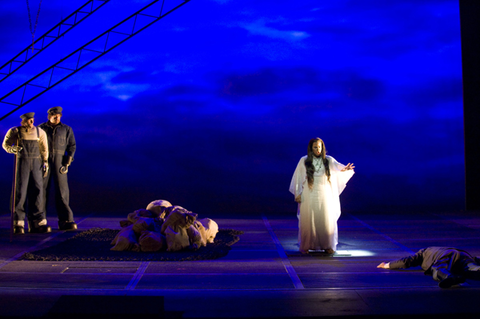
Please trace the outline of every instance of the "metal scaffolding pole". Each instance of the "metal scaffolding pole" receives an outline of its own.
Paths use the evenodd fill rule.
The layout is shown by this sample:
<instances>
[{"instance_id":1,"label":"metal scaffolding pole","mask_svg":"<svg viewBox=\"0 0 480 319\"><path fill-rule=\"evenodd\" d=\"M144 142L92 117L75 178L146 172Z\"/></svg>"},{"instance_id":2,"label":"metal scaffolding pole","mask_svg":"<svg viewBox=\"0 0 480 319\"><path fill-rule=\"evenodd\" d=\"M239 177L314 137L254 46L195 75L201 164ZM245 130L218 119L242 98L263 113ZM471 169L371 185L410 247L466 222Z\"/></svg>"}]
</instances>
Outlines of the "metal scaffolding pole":
<instances>
[{"instance_id":1,"label":"metal scaffolding pole","mask_svg":"<svg viewBox=\"0 0 480 319\"><path fill-rule=\"evenodd\" d=\"M184 0L179 4L163 14L163 9L165 0L162 0L159 15L147 14L149 8L161 0L155 0L98 36L67 56L52 65L9 93L0 98L0 102L6 104L16 106L13 110L0 117L0 121L4 119L27 104L85 67L148 27L184 5L191 0ZM127 26L131 23L131 28Z\"/></svg>"},{"instance_id":2,"label":"metal scaffolding pole","mask_svg":"<svg viewBox=\"0 0 480 319\"><path fill-rule=\"evenodd\" d=\"M83 5L37 39L33 44L39 44L41 48L35 47L33 53L31 49L32 45L31 44L3 65L0 68L0 83L7 78L20 68L61 37L76 26L101 7L111 0L90 0ZM96 2L101 2L97 7Z\"/></svg>"}]
</instances>

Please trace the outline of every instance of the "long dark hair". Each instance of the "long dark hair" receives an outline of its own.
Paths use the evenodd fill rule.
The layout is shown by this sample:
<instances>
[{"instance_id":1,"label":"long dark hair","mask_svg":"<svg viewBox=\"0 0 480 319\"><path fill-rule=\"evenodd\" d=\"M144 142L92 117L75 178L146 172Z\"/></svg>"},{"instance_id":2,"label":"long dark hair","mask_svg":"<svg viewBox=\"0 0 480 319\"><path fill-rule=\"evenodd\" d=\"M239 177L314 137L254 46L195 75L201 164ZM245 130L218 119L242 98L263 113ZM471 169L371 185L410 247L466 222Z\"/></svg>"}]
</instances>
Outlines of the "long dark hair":
<instances>
[{"instance_id":1,"label":"long dark hair","mask_svg":"<svg viewBox=\"0 0 480 319\"><path fill-rule=\"evenodd\" d=\"M307 157L305 161L305 165L307 174L307 179L309 188L312 189L313 187L314 178L313 174L315 169L313 165L313 159L315 156L313 152L313 146L316 142L320 141L322 146L322 150L320 156L322 160L325 167L325 173L329 182L330 182L330 171L328 163L326 156L327 151L324 144L323 140L317 137L310 140L308 146Z\"/></svg>"}]
</instances>

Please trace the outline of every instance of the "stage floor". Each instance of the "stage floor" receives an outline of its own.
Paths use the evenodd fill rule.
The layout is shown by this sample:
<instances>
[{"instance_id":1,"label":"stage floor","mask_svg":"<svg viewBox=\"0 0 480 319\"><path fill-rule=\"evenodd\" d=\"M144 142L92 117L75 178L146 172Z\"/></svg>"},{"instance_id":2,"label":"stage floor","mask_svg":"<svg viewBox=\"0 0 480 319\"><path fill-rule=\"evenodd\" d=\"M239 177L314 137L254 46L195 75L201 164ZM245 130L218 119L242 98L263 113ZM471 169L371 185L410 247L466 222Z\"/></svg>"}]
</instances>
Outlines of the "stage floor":
<instances>
[{"instance_id":1,"label":"stage floor","mask_svg":"<svg viewBox=\"0 0 480 319\"><path fill-rule=\"evenodd\" d=\"M77 302L84 303L83 312L89 313L96 297L102 305L96 312L107 314L123 306L123 313L152 314L164 307L164 318L237 318L359 316L390 317L394 315L426 317L442 314L464 314L464 318L477 317L480 312L480 281L471 280L450 289L441 289L430 276L425 276L420 269L404 270L388 270L375 268L379 263L408 255L426 246L446 246L464 249L480 257L480 212L419 213L367 213L343 214L339 222L339 245L336 255L328 256L318 253L305 256L298 253L296 216L275 215L221 216L199 216L213 218L220 227L245 231L226 256L215 260L171 262L54 262L17 260L25 253L56 244L65 238L65 232L57 230L55 219L49 218L53 233L16 235L11 243L9 232L10 215L0 215L0 315L16 317L42 317L59 311L74 313L78 307ZM120 228L119 221L126 217L92 214L87 216L75 216L80 231L94 227Z\"/></svg>"}]
</instances>

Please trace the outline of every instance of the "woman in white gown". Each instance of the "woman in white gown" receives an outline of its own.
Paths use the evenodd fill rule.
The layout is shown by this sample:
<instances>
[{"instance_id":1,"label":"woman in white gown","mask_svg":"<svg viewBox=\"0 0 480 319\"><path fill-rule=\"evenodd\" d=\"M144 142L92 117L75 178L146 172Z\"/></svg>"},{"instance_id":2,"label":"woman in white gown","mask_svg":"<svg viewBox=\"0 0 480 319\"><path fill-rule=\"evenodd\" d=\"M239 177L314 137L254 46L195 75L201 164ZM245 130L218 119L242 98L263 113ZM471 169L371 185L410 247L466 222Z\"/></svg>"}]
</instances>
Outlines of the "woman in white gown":
<instances>
[{"instance_id":1,"label":"woman in white gown","mask_svg":"<svg viewBox=\"0 0 480 319\"><path fill-rule=\"evenodd\" d=\"M310 139L308 146L308 155L301 158L296 168L292 178L289 191L293 194L298 205L297 216L299 220L299 228L298 239L300 252L307 253L311 250L323 250L331 255L335 252L338 241L338 236L337 221L341 213L339 196L354 173L354 167L352 163L345 165L339 163L332 157L326 155L325 143L319 138Z\"/></svg>"}]
</instances>

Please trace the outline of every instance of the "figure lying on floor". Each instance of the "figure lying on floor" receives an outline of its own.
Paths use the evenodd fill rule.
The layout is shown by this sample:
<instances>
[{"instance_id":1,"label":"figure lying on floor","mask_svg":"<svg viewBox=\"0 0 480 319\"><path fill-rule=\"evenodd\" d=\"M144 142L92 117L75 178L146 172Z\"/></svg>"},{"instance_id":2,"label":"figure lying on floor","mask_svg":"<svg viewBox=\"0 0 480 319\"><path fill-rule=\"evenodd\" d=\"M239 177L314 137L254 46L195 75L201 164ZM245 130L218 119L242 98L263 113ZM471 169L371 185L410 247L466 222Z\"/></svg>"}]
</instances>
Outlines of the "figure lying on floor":
<instances>
[{"instance_id":1,"label":"figure lying on floor","mask_svg":"<svg viewBox=\"0 0 480 319\"><path fill-rule=\"evenodd\" d=\"M416 254L395 260L387 263L383 262L377 266L377 268L392 269L403 269L417 266L421 266L426 275L432 275L433 279L439 282L439 287L446 288L465 282L466 277L475 277L474 274L478 276L480 268L480 257L474 257L467 252L456 248L442 247L428 247L419 250Z\"/></svg>"},{"instance_id":2,"label":"figure lying on floor","mask_svg":"<svg viewBox=\"0 0 480 319\"><path fill-rule=\"evenodd\" d=\"M213 243L215 237L218 232L218 226L216 222L208 218L197 220L197 214L191 212L180 206L173 206L170 202L163 200L157 200L150 203L146 209L140 209L128 214L127 219L120 222L122 229L113 240L111 250L120 251L141 251L145 252L168 251L177 251L185 249L190 249L195 250L209 243Z\"/></svg>"}]
</instances>

